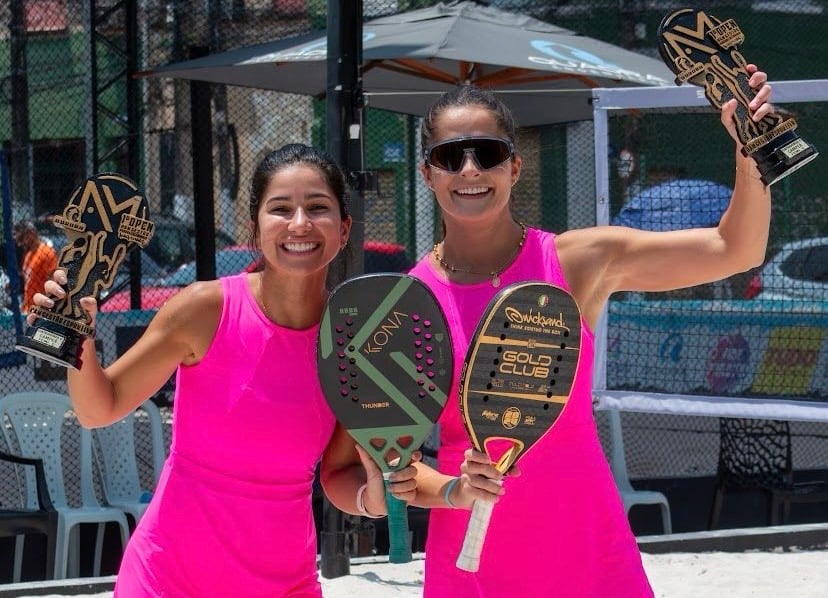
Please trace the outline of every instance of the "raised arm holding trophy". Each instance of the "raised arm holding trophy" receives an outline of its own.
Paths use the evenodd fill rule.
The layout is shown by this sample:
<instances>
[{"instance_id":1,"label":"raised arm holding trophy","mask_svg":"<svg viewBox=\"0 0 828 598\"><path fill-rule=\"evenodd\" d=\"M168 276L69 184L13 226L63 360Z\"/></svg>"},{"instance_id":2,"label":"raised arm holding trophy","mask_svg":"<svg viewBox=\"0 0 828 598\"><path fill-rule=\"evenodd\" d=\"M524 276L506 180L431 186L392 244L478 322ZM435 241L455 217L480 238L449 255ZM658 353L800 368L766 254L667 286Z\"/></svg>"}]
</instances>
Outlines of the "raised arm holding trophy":
<instances>
[{"instance_id":1,"label":"raised arm holding trophy","mask_svg":"<svg viewBox=\"0 0 828 598\"><path fill-rule=\"evenodd\" d=\"M717 110L734 97L738 103L735 115L737 133L746 153L755 160L764 184L771 185L814 159L818 154L817 149L796 134L797 123L794 119L772 112L757 122L752 120L748 105L755 95L748 82L747 62L737 48L746 38L733 19L723 21L702 11L686 8L668 14L662 21L658 29L659 51L666 64L677 75L676 84L688 82L704 88L706 98Z\"/></svg>"},{"instance_id":2,"label":"raised arm holding trophy","mask_svg":"<svg viewBox=\"0 0 828 598\"><path fill-rule=\"evenodd\" d=\"M16 342L17 349L65 367L79 368L81 347L84 339L95 332L79 303L79 299L88 296L99 297L101 292L112 285L119 266L132 249L146 246L154 231L154 225L149 219L147 201L134 182L120 174L102 173L88 178L71 196L62 214L54 218L55 224L64 229L68 241L58 257L58 268L65 270L67 275L66 294L49 309L36 305L30 311L39 318Z\"/></svg>"}]
</instances>

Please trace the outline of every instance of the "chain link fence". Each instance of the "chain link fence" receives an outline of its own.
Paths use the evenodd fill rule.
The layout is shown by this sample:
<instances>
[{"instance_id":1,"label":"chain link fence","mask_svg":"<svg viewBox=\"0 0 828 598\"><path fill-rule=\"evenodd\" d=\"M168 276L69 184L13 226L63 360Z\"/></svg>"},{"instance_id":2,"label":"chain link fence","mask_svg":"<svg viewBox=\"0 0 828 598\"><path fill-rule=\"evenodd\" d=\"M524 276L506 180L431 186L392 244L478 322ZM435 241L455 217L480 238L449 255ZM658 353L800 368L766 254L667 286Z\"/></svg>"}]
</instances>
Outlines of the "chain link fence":
<instances>
[{"instance_id":1,"label":"chain link fence","mask_svg":"<svg viewBox=\"0 0 828 598\"><path fill-rule=\"evenodd\" d=\"M694 415L683 413L680 407L659 407L660 413L623 413L626 461L633 478L708 477L716 472L720 430L714 398L749 397L755 402L742 401L742 417L751 417L752 406L764 409L763 399L792 400L804 404L824 402L828 396L828 344L826 311L828 262L828 213L821 170L815 162L773 186L772 222L766 264L721 281L665 293L619 293L611 298L608 313L606 389L661 394L667 404L671 398L698 397ZM732 192L733 164L731 143L713 112L707 108L641 109L632 114L617 110L609 117L610 223L652 230L669 230L717 224ZM793 421L790 426L794 469L825 470L828 430L824 421ZM828 107L824 101L777 104L777 111L796 117L801 135L821 148L826 131L819 125ZM597 420L606 440L605 423L600 415ZM786 418L784 406L775 412ZM708 410L712 417L698 417Z\"/></svg>"},{"instance_id":2,"label":"chain link fence","mask_svg":"<svg viewBox=\"0 0 828 598\"><path fill-rule=\"evenodd\" d=\"M123 274L103 299L98 331L102 359L109 363L129 345L130 331L141 330L168 296L195 279L193 145L190 82L130 75L190 57L325 30L327 0L13 0L0 6L0 184L4 205L0 262L1 329L0 371L4 392L30 390L66 391L64 370L17 353L12 346L20 327L20 255L10 235L13 221L33 219L43 241L59 247L65 240L50 218L61 212L72 190L91 172L113 171L132 174L147 195L158 230L146 252L122 266ZM213 177L217 276L237 272L253 266L257 257L249 248L247 183L261 155L288 142L304 142L325 148L325 99L224 85L207 85L212 115ZM365 196L365 271L405 270L440 238L432 198L417 174L419 118L368 108L365 118L365 168L375 173L379 184ZM613 218L637 195L655 184L678 179L701 179L728 186L733 182L731 144L712 111L695 114L626 114L613 118L610 156ZM583 121L521 129L516 142L525 166L512 198L515 215L527 224L558 232L596 223L592 122ZM747 36L742 53L777 80L824 79L828 6L819 0L695 3L720 18L734 18ZM716 419L661 415L625 414L628 465L631 478L711 475L716 471ZM657 58L655 32L662 17L677 4L634 1L569 1L495 0L486 4L528 15ZM774 187L774 211L768 259L780 254L794 240L828 238L827 171L817 162ZM673 300L670 318L694 317L710 308L709 300L742 304L776 280L756 269L723 282L669 295L617 297L617 305ZM802 252L782 267L814 296L801 300L822 309L809 334L825 343L826 243L812 253ZM825 423L794 423L796 467L828 469ZM789 107L799 121L803 137L828 152L825 105L808 103ZM365 19L438 4L420 0L363 0ZM654 370L645 353L611 353L616 362L619 386L630 387L620 369ZM720 375L719 393L743 391L733 380L757 363L738 361L717 374L701 373L701 378ZM693 392L693 372L661 369L661 380L676 392ZM805 373L796 378L780 373L763 388L776 393L797 392ZM811 367L826 369L825 350L810 353ZM766 318L786 315L791 304L776 302ZM726 364L734 347L721 347L721 364ZM168 385L156 399L165 405L171 395Z\"/></svg>"}]
</instances>

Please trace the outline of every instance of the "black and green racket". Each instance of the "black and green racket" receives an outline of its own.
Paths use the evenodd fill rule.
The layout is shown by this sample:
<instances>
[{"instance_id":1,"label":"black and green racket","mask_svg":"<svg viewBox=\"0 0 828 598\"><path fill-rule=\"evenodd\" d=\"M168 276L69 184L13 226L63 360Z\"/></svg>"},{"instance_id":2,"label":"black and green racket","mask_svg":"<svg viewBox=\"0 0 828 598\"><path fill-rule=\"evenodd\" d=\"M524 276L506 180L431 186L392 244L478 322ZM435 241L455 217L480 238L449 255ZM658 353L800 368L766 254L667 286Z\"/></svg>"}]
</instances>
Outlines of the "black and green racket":
<instances>
[{"instance_id":1,"label":"black and green racket","mask_svg":"<svg viewBox=\"0 0 828 598\"><path fill-rule=\"evenodd\" d=\"M501 290L491 301L478 326L466 356L460 383L461 411L466 429L476 450L487 453L503 474L543 436L551 429L564 409L572 389L580 354L581 319L579 309L573 297L561 288L543 282L526 282L511 285ZM490 502L475 501L457 567L467 571L477 571L484 540L494 505Z\"/></svg>"},{"instance_id":2,"label":"black and green racket","mask_svg":"<svg viewBox=\"0 0 828 598\"><path fill-rule=\"evenodd\" d=\"M440 415L445 404L452 380L453 366L451 339L444 316L432 292L419 280L404 274L372 274L351 278L338 285L330 295L319 329L317 361L320 382L327 401L339 422L363 449L368 452L386 476L386 499L388 507L389 562L402 563L411 561L407 505L393 497L388 490L387 474L405 467L410 463L412 453L420 447Z\"/></svg>"}]
</instances>

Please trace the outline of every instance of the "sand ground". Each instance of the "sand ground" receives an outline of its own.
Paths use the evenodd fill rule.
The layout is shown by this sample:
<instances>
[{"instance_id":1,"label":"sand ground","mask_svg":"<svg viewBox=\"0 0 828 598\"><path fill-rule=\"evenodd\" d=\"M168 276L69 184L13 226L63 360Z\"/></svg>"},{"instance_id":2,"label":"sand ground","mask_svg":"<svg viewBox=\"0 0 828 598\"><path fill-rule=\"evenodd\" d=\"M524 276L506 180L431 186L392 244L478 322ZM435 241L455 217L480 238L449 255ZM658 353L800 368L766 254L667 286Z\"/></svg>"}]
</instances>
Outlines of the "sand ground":
<instances>
[{"instance_id":1,"label":"sand ground","mask_svg":"<svg viewBox=\"0 0 828 598\"><path fill-rule=\"evenodd\" d=\"M643 554L643 561L657 598L697 598L701 596L714 598L825 598L828 594L828 551L791 551L728 553L677 553L653 555ZM350 575L334 579L322 579L324 598L389 598L421 596L423 579L423 560L420 555L409 564L391 564L382 561L351 564ZM111 598L111 591L97 594L88 594L85 598Z\"/></svg>"}]
</instances>

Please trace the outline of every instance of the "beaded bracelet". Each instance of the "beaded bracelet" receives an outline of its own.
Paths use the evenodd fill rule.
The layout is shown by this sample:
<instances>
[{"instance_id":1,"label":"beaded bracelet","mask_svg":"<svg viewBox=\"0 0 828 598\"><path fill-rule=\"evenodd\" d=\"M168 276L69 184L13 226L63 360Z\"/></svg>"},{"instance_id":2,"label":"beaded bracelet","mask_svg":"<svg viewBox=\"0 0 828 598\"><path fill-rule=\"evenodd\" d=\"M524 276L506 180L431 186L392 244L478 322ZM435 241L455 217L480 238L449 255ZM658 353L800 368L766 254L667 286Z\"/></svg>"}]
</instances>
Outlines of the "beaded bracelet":
<instances>
[{"instance_id":1,"label":"beaded bracelet","mask_svg":"<svg viewBox=\"0 0 828 598\"><path fill-rule=\"evenodd\" d=\"M445 503L451 508L458 508L451 500L450 495L452 491L461 478L455 477L447 483L443 493L443 498Z\"/></svg>"},{"instance_id":2,"label":"beaded bracelet","mask_svg":"<svg viewBox=\"0 0 828 598\"><path fill-rule=\"evenodd\" d=\"M370 518L382 518L386 515L375 515L368 512L364 504L363 495L367 487L367 482L358 489L356 496L356 506L358 511L360 515Z\"/></svg>"}]
</instances>

